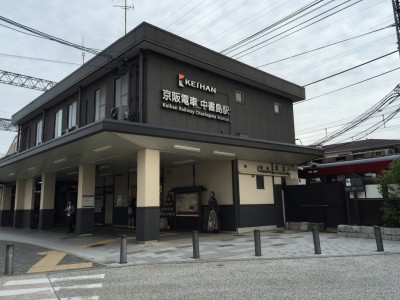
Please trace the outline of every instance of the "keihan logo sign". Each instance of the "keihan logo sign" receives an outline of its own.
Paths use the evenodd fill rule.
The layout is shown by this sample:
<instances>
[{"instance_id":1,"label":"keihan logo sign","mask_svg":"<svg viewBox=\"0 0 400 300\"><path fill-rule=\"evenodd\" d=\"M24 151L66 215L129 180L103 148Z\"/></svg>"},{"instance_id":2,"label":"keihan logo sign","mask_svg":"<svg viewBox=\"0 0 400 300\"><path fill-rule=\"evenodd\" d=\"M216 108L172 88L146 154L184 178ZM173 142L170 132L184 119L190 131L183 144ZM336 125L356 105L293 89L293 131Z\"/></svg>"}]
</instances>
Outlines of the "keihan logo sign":
<instances>
[{"instance_id":1,"label":"keihan logo sign","mask_svg":"<svg viewBox=\"0 0 400 300\"><path fill-rule=\"evenodd\" d=\"M195 81L188 79L182 74L178 74L178 86L183 88L184 87L190 87L201 90L211 93L215 94L217 91L215 87L211 87L205 84Z\"/></svg>"}]
</instances>

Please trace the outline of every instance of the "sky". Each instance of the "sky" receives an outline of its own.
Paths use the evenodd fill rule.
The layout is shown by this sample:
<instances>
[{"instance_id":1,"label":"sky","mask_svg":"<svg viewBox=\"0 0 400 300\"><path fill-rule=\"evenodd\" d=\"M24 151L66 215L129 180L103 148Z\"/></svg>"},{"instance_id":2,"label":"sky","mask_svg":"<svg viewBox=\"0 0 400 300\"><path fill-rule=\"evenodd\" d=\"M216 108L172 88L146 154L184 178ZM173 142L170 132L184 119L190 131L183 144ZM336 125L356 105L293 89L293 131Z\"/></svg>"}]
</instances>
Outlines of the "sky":
<instances>
[{"instance_id":1,"label":"sky","mask_svg":"<svg viewBox=\"0 0 400 300\"><path fill-rule=\"evenodd\" d=\"M272 28L256 40L234 51L225 54L268 73L305 87L307 100L294 105L294 113L297 144L310 145L331 134L369 109L391 92L400 81L400 69L400 56L397 52L339 75L314 84L311 83L398 50L395 27L388 27L394 23L394 19L391 0L323 0L307 11L308 15L297 14L290 22L277 23L306 5L317 2L313 0L195 0L187 1L165 0L150 1L146 0L127 0L126 5L134 8L126 10L126 26L128 32L143 22L147 22L218 52L222 51L240 41L275 24ZM103 49L125 34L125 10L120 7L125 5L125 0L22 0L18 1L2 0L0 4L0 16L73 43L96 49ZM16 28L0 20L0 70L21 74L58 82L79 67L83 61L82 52L55 42L27 35L6 27ZM0 83L0 118L8 118L39 96L42 92ZM362 125L327 143L347 142L359 138L358 134L377 122L384 119L400 105L399 98L392 105L376 114ZM373 133L360 138L400 139L400 113ZM0 154L6 153L16 133L0 131ZM336 92L331 92L389 71L389 73ZM93 55L86 53L83 60L88 61ZM340 41L364 34L366 35L344 42ZM324 47L333 43L337 45Z\"/></svg>"}]
</instances>

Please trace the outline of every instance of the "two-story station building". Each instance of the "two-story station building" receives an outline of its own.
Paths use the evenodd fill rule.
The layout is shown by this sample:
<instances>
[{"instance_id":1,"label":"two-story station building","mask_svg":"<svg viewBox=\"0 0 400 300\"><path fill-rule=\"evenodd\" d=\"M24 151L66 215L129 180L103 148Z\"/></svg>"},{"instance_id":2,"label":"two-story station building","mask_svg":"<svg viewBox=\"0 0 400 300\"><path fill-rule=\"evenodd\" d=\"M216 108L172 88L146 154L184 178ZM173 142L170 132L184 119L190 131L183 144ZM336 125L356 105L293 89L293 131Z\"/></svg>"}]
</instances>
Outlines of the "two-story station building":
<instances>
[{"instance_id":1,"label":"two-story station building","mask_svg":"<svg viewBox=\"0 0 400 300\"><path fill-rule=\"evenodd\" d=\"M138 241L158 240L160 227L178 230L204 230L209 191L214 191L220 207L221 230L237 231L278 227L283 226L284 218L282 185L297 180L297 165L314 159L322 155L322 150L295 145L293 103L305 98L304 88L251 67L146 23L142 24L104 50L63 80L12 116L12 124L19 126L16 153L0 160L0 179L1 187L0 210L1 225L27 228L50 229L63 223L65 203L70 199L76 207L76 234L92 233L95 225L128 226L128 207L132 202L136 207L136 237Z\"/></svg>"}]
</instances>

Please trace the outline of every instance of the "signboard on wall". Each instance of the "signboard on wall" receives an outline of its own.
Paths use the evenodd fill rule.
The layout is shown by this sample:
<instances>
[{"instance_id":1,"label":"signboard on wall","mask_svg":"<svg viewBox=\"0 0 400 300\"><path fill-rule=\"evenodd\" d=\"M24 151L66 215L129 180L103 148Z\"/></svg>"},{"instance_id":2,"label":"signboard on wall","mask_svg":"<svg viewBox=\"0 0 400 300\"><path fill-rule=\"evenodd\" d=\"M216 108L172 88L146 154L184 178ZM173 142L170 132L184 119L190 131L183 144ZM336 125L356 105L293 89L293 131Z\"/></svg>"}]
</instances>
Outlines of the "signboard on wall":
<instances>
[{"instance_id":1,"label":"signboard on wall","mask_svg":"<svg viewBox=\"0 0 400 300\"><path fill-rule=\"evenodd\" d=\"M166 89L163 89L161 99L163 108L177 111L210 119L213 119L226 122L230 122L230 106L220 101L210 101L209 97L201 98L196 97L187 93L183 93ZM183 88L188 87L207 92L211 94L216 94L217 89L216 88L203 83L186 78L186 76L182 74L178 74L178 87Z\"/></svg>"},{"instance_id":2,"label":"signboard on wall","mask_svg":"<svg viewBox=\"0 0 400 300\"><path fill-rule=\"evenodd\" d=\"M82 208L93 208L94 206L94 201L95 197L93 196L82 196Z\"/></svg>"},{"instance_id":3,"label":"signboard on wall","mask_svg":"<svg viewBox=\"0 0 400 300\"><path fill-rule=\"evenodd\" d=\"M177 193L175 198L176 202L176 216L193 216L198 217L199 215L199 193Z\"/></svg>"}]
</instances>

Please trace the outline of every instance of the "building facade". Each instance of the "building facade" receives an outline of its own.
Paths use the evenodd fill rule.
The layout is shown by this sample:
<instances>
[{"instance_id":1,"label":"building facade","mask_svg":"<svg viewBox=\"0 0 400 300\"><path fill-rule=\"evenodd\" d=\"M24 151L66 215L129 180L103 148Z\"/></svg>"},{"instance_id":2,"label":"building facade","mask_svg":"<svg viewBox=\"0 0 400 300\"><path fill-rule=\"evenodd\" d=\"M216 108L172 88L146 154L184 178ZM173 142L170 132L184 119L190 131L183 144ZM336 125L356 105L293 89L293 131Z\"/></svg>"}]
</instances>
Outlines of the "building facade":
<instances>
[{"instance_id":1,"label":"building facade","mask_svg":"<svg viewBox=\"0 0 400 300\"><path fill-rule=\"evenodd\" d=\"M184 230L205 228L209 192L214 190L220 207L221 230L236 231L282 226L284 221L282 184L298 179L296 165L315 159L322 155L322 150L295 145L293 103L305 98L304 88L243 64L146 23L143 23L12 116L12 123L19 126L16 153L0 160L1 203L1 226L8 226L50 229L63 223L63 211L67 200L71 200L77 208L76 227L77 234L92 233L95 225L128 226L128 205L136 207L136 237L138 241L158 240L160 227Z\"/></svg>"}]
</instances>

